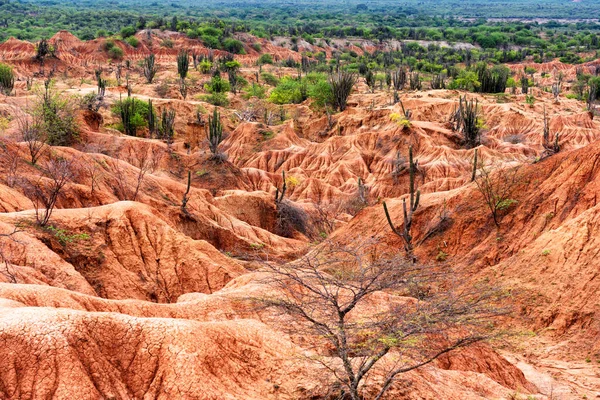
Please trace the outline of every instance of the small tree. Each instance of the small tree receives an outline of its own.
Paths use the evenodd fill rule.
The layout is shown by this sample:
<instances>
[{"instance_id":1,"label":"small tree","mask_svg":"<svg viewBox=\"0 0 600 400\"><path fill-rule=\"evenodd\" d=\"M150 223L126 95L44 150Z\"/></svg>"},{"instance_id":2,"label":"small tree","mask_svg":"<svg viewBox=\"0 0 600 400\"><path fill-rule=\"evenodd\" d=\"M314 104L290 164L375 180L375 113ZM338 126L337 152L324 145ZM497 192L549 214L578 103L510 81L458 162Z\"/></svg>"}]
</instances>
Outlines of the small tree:
<instances>
[{"instance_id":1,"label":"small tree","mask_svg":"<svg viewBox=\"0 0 600 400\"><path fill-rule=\"evenodd\" d=\"M33 182L26 182L24 186L25 193L33 203L35 211L35 215L38 225L42 226L46 226L50 218L63 189L72 179L74 175L72 171L73 159L68 160L63 158L51 158L41 169L43 175Z\"/></svg>"},{"instance_id":2,"label":"small tree","mask_svg":"<svg viewBox=\"0 0 600 400\"><path fill-rule=\"evenodd\" d=\"M43 126L38 117L34 115L30 117L23 117L18 120L18 125L20 140L26 143L29 153L32 165L36 165L39 158L44 152L46 145L47 137L43 128Z\"/></svg>"},{"instance_id":3,"label":"small tree","mask_svg":"<svg viewBox=\"0 0 600 400\"><path fill-rule=\"evenodd\" d=\"M144 57L143 68L143 73L145 77L148 84L151 84L153 81L155 76L158 71L158 67L155 63L155 56L154 54L150 54L150 55L145 58Z\"/></svg>"},{"instance_id":4,"label":"small tree","mask_svg":"<svg viewBox=\"0 0 600 400\"><path fill-rule=\"evenodd\" d=\"M21 158L18 151L18 147L14 143L10 142L5 142L1 141L0 144L0 164L4 165L5 171L4 175L6 182L7 186L12 187L17 183L18 173L19 168L21 164Z\"/></svg>"},{"instance_id":5,"label":"small tree","mask_svg":"<svg viewBox=\"0 0 600 400\"><path fill-rule=\"evenodd\" d=\"M333 107L339 111L344 111L347 105L348 99L357 80L357 76L353 73L341 71L336 74L329 76L329 82L333 97Z\"/></svg>"},{"instance_id":6,"label":"small tree","mask_svg":"<svg viewBox=\"0 0 600 400\"><path fill-rule=\"evenodd\" d=\"M376 77L372 70L369 69L365 75L365 82L369 88L370 92L374 92L376 83Z\"/></svg>"},{"instance_id":7,"label":"small tree","mask_svg":"<svg viewBox=\"0 0 600 400\"><path fill-rule=\"evenodd\" d=\"M46 38L42 38L38 43L36 47L36 54L35 58L43 67L45 59L49 56L53 56L54 54L54 49L51 45L47 40Z\"/></svg>"},{"instance_id":8,"label":"small tree","mask_svg":"<svg viewBox=\"0 0 600 400\"><path fill-rule=\"evenodd\" d=\"M8 65L0 63L0 92L7 96L8 96L12 93L14 86L15 78L13 69Z\"/></svg>"},{"instance_id":9,"label":"small tree","mask_svg":"<svg viewBox=\"0 0 600 400\"><path fill-rule=\"evenodd\" d=\"M412 260L412 262L416 262L413 252L412 238L411 229L413 220L413 216L418 207L420 198L420 192L418 189L415 193L415 177L418 166L418 161L413 161L413 152L412 145L409 149L409 196L410 202L407 210L406 199L403 199L403 229L401 232L396 228L391 219L386 203L383 201L383 206L387 221L390 227L394 233L402 238L404 242L404 246L408 259Z\"/></svg>"},{"instance_id":10,"label":"small tree","mask_svg":"<svg viewBox=\"0 0 600 400\"><path fill-rule=\"evenodd\" d=\"M80 129L76 117L76 108L71 98L66 97L55 91L50 80L46 80L44 91L39 95L33 108L33 113L36 120L40 122L45 135L47 144L54 146L70 146L79 141Z\"/></svg>"},{"instance_id":11,"label":"small tree","mask_svg":"<svg viewBox=\"0 0 600 400\"><path fill-rule=\"evenodd\" d=\"M482 159L480 163L475 181L478 191L482 194L484 202L490 211L495 225L499 227L504 212L514 205L518 201L512 198L519 181L519 167L498 168L494 168L490 166L485 166Z\"/></svg>"},{"instance_id":12,"label":"small tree","mask_svg":"<svg viewBox=\"0 0 600 400\"><path fill-rule=\"evenodd\" d=\"M256 301L261 305L277 309L282 313L273 321L295 338L302 338L304 343L312 343L312 354L307 360L322 367L323 383L331 386L333 391L328 398L359 400L366 399L365 381L369 380L370 399L381 400L401 375L429 364L443 355L494 336L494 323L497 318L508 313L510 309L497 306L503 297L500 291L477 285L458 288L451 284L451 278L458 281L465 278L453 276L451 271L432 273L431 269L405 260L396 254L387 254L384 247L373 241L364 241L345 246L333 241L326 241L296 261L288 264L263 263L269 277L264 280L275 293ZM386 301L373 307L376 293L386 292ZM375 369L383 381L369 379ZM427 290L432 287L443 287L443 290Z\"/></svg>"}]
</instances>

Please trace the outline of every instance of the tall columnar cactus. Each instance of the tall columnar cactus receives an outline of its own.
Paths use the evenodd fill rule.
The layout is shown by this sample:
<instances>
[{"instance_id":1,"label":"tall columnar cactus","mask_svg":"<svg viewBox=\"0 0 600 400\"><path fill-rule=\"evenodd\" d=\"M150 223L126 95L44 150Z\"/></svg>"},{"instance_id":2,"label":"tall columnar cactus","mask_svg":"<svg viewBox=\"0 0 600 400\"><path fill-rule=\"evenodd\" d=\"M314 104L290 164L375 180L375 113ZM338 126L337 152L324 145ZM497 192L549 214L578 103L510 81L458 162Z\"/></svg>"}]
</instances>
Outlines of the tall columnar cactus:
<instances>
[{"instance_id":1,"label":"tall columnar cactus","mask_svg":"<svg viewBox=\"0 0 600 400\"><path fill-rule=\"evenodd\" d=\"M474 155L472 167L471 182L475 181L477 169L478 159L478 150L479 149L475 148L474 153Z\"/></svg>"},{"instance_id":2,"label":"tall columnar cactus","mask_svg":"<svg viewBox=\"0 0 600 400\"><path fill-rule=\"evenodd\" d=\"M187 76L189 68L189 54L187 50L182 50L178 53L177 57L177 61L178 73L181 79L184 80Z\"/></svg>"},{"instance_id":3,"label":"tall columnar cactus","mask_svg":"<svg viewBox=\"0 0 600 400\"><path fill-rule=\"evenodd\" d=\"M402 238L404 242L404 248L408 257L413 263L416 262L413 252L411 229L413 220L413 215L418 207L420 199L420 192L418 189L415 193L415 177L418 166L418 161L413 161L413 156L412 145L409 149L409 204L407 208L406 199L403 199L403 216L404 218L402 231L395 227L391 219L386 203L383 202L384 211L389 225L394 233Z\"/></svg>"},{"instance_id":4,"label":"tall columnar cactus","mask_svg":"<svg viewBox=\"0 0 600 400\"><path fill-rule=\"evenodd\" d=\"M422 84L420 76L418 72L412 72L409 77L409 82L410 90L421 90L422 86Z\"/></svg>"},{"instance_id":5,"label":"tall columnar cactus","mask_svg":"<svg viewBox=\"0 0 600 400\"><path fill-rule=\"evenodd\" d=\"M156 65L155 61L155 56L154 54L150 54L149 56L144 59L143 66L143 73L146 79L147 83L151 84L153 81L155 76L158 71L158 67Z\"/></svg>"},{"instance_id":6,"label":"tall columnar cactus","mask_svg":"<svg viewBox=\"0 0 600 400\"><path fill-rule=\"evenodd\" d=\"M434 75L431 81L431 88L434 89L445 89L445 84L444 75L442 74L436 74L438 75Z\"/></svg>"},{"instance_id":7,"label":"tall columnar cactus","mask_svg":"<svg viewBox=\"0 0 600 400\"><path fill-rule=\"evenodd\" d=\"M278 207L283 200L287 189L287 184L286 180L285 171L282 171L282 187L280 191L279 187L276 187L275 198L275 203Z\"/></svg>"},{"instance_id":8,"label":"tall columnar cactus","mask_svg":"<svg viewBox=\"0 0 600 400\"><path fill-rule=\"evenodd\" d=\"M552 84L552 93L554 97L554 100L557 104L559 100L560 90L560 84L557 82L556 82Z\"/></svg>"},{"instance_id":9,"label":"tall columnar cactus","mask_svg":"<svg viewBox=\"0 0 600 400\"><path fill-rule=\"evenodd\" d=\"M121 120L123 127L124 133L130 136L136 136L137 129L135 123L134 125L133 120L135 113L135 100L129 96L126 100L120 100L120 114Z\"/></svg>"},{"instance_id":10,"label":"tall columnar cactus","mask_svg":"<svg viewBox=\"0 0 600 400\"><path fill-rule=\"evenodd\" d=\"M176 112L172 109L167 110L166 108L163 108L159 124L159 130L161 138L166 141L168 146L172 144L175 133L175 129L174 128Z\"/></svg>"},{"instance_id":11,"label":"tall columnar cactus","mask_svg":"<svg viewBox=\"0 0 600 400\"><path fill-rule=\"evenodd\" d=\"M98 96L102 98L105 96L106 87L107 83L106 79L102 79L102 71L103 70L99 69L95 71L95 73L97 82L97 86Z\"/></svg>"},{"instance_id":12,"label":"tall columnar cactus","mask_svg":"<svg viewBox=\"0 0 600 400\"><path fill-rule=\"evenodd\" d=\"M184 193L181 206L181 209L184 214L188 214L187 208L187 204L189 200L188 196L190 191L191 185L191 171L188 170L187 181L186 191Z\"/></svg>"},{"instance_id":13,"label":"tall columnar cactus","mask_svg":"<svg viewBox=\"0 0 600 400\"><path fill-rule=\"evenodd\" d=\"M330 76L329 81L333 96L333 105L336 110L343 111L346 109L348 99L357 80L357 78L355 74L343 71L337 73Z\"/></svg>"},{"instance_id":14,"label":"tall columnar cactus","mask_svg":"<svg viewBox=\"0 0 600 400\"><path fill-rule=\"evenodd\" d=\"M528 78L524 75L523 75L520 80L522 92L524 94L528 94L529 82Z\"/></svg>"},{"instance_id":15,"label":"tall columnar cactus","mask_svg":"<svg viewBox=\"0 0 600 400\"><path fill-rule=\"evenodd\" d=\"M480 143L480 111L477 100L467 100L465 96L460 98L458 108L454 110L451 116L451 121L453 124L453 130L462 132L464 145L468 148L472 148L477 147Z\"/></svg>"},{"instance_id":16,"label":"tall columnar cactus","mask_svg":"<svg viewBox=\"0 0 600 400\"><path fill-rule=\"evenodd\" d=\"M550 134L550 130L547 116L545 106L543 112L544 124L542 141L543 149L544 147L544 152L543 156L546 157L557 153L560 151L559 140L559 134L557 131L553 140L551 139Z\"/></svg>"},{"instance_id":17,"label":"tall columnar cactus","mask_svg":"<svg viewBox=\"0 0 600 400\"><path fill-rule=\"evenodd\" d=\"M156 134L157 128L156 117L154 111L152 100L153 99L149 99L148 102L148 116L147 114L148 128L150 137L154 136Z\"/></svg>"},{"instance_id":18,"label":"tall columnar cactus","mask_svg":"<svg viewBox=\"0 0 600 400\"><path fill-rule=\"evenodd\" d=\"M406 72L404 68L400 68L392 73L392 84L395 91L402 90L405 84L407 79Z\"/></svg>"},{"instance_id":19,"label":"tall columnar cactus","mask_svg":"<svg viewBox=\"0 0 600 400\"><path fill-rule=\"evenodd\" d=\"M218 154L218 147L222 140L222 134L223 128L220 120L220 116L215 106L212 117L208 116L207 133L207 138L209 143L209 147L211 152L213 156Z\"/></svg>"}]
</instances>

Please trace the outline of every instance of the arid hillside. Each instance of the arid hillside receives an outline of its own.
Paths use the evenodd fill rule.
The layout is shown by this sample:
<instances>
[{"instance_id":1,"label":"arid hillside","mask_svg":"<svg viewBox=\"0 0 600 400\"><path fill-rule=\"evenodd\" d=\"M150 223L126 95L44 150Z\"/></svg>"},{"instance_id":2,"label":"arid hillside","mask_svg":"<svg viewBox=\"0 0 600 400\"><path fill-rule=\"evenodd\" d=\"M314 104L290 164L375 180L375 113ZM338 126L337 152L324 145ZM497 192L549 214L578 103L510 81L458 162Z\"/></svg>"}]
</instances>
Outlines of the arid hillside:
<instances>
[{"instance_id":1,"label":"arid hillside","mask_svg":"<svg viewBox=\"0 0 600 400\"><path fill-rule=\"evenodd\" d=\"M269 94L277 89L266 80L300 76L303 71L278 64L283 61L303 63L301 54L290 49L285 37L270 41L239 33L246 54L237 56L207 48L179 33L146 30L136 33L139 46L103 39L83 41L64 31L49 39L54 54L40 61L35 44L12 39L0 44L0 62L10 65L16 76L12 92L0 101L0 399L343 399L334 371L344 371L326 334L309 334L301 319L272 308L283 303L279 286L286 278L302 293L311 292L301 273L276 277L282 271L299 271L317 259L316 279L325 279L324 292L337 300L358 295L350 289L329 293L330 284L349 271L322 262L333 242L337 250L369 242L368 262L392 254L407 271L400 289L383 283L350 312L352 325L373 348L389 347L359 386L364 400L375 399L389 369L423 359L423 365L399 374L383 399L591 399L600 397L600 204L600 121L584 102L564 96L578 73L574 67L556 61L537 65L528 95L516 90L497 95L431 88L427 81L420 90L401 89L396 100L389 87L371 87L359 76L343 111L327 111L312 99L280 105L245 90L214 92L215 80L227 82L232 70L254 90L259 84ZM431 312L402 324L418 333L415 338L397 339L398 326L370 343L373 330L395 325L388 320L364 329L360 326L385 311ZM482 291L468 298L472 307L457 312L460 296L483 287L496 289L494 309L474 309ZM477 144L468 146L457 116L470 101L476 111ZM342 42L319 47L300 40L297 46L332 57ZM473 339L429 359L428 350L445 348L460 335ZM180 78L177 59L183 49L191 59L186 79ZM553 96L551 75L561 73L563 92ZM57 110L56 132L46 122L48 110ZM107 48L120 47L122 60L110 59ZM383 46L370 42L352 51L374 51ZM491 337L477 337L483 326L496 329ZM272 63L256 64L263 53L272 55ZM63 133L74 127L74 137L66 143ZM349 356L357 365L364 348ZM409 219L409 240L401 236ZM155 54L155 64L148 66L148 55ZM153 79L147 78L148 68L155 68ZM521 72L523 63L508 67ZM435 330L423 327L436 320ZM599 60L579 67L598 66Z\"/></svg>"}]
</instances>

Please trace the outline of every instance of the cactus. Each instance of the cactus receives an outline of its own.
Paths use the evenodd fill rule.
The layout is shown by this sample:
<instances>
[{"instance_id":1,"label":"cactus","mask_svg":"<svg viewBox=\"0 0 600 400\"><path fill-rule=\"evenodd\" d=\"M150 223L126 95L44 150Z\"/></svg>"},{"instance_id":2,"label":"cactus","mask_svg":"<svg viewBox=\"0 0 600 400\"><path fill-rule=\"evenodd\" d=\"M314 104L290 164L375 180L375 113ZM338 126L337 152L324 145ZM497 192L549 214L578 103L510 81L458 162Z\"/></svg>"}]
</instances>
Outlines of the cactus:
<instances>
[{"instance_id":1,"label":"cactus","mask_svg":"<svg viewBox=\"0 0 600 400\"><path fill-rule=\"evenodd\" d=\"M183 78L179 80L179 91L185 101L187 96L188 90L188 86L185 80Z\"/></svg>"},{"instance_id":2,"label":"cactus","mask_svg":"<svg viewBox=\"0 0 600 400\"><path fill-rule=\"evenodd\" d=\"M558 100L560 92L560 83L557 82L552 84L552 93L554 97L554 100L557 104L559 100Z\"/></svg>"},{"instance_id":3,"label":"cactus","mask_svg":"<svg viewBox=\"0 0 600 400\"><path fill-rule=\"evenodd\" d=\"M524 94L528 94L529 82L528 78L524 75L523 74L520 81L523 95Z\"/></svg>"},{"instance_id":4,"label":"cactus","mask_svg":"<svg viewBox=\"0 0 600 400\"><path fill-rule=\"evenodd\" d=\"M137 128L132 122L132 120L135 114L135 102L133 98L128 97L127 100L124 101L120 99L120 115L123 128L125 134L131 136L136 136Z\"/></svg>"},{"instance_id":5,"label":"cactus","mask_svg":"<svg viewBox=\"0 0 600 400\"><path fill-rule=\"evenodd\" d=\"M104 98L106 89L107 82L106 80L102 78L102 70L100 69L96 71L97 87L98 93L98 97L103 98Z\"/></svg>"},{"instance_id":6,"label":"cactus","mask_svg":"<svg viewBox=\"0 0 600 400\"><path fill-rule=\"evenodd\" d=\"M418 72L412 72L409 77L409 84L410 90L421 90L422 86L421 80L420 76Z\"/></svg>"},{"instance_id":7,"label":"cactus","mask_svg":"<svg viewBox=\"0 0 600 400\"><path fill-rule=\"evenodd\" d=\"M143 73L145 77L148 84L152 83L155 76L158 71L158 68L155 63L155 54L151 54L143 60Z\"/></svg>"},{"instance_id":8,"label":"cactus","mask_svg":"<svg viewBox=\"0 0 600 400\"><path fill-rule=\"evenodd\" d=\"M188 170L187 183L186 191L185 192L183 196L181 207L182 212L186 214L188 214L187 209L187 204L189 200L188 193L189 195L191 184L191 171Z\"/></svg>"},{"instance_id":9,"label":"cactus","mask_svg":"<svg viewBox=\"0 0 600 400\"><path fill-rule=\"evenodd\" d=\"M480 111L477 100L467 100L465 96L459 98L459 107L454 109L451 115L450 120L453 130L462 132L463 136L463 141L467 148L472 148L477 147L480 143Z\"/></svg>"},{"instance_id":10,"label":"cactus","mask_svg":"<svg viewBox=\"0 0 600 400\"><path fill-rule=\"evenodd\" d=\"M178 73L181 79L184 80L187 76L189 68L189 54L187 50L182 50L178 53L177 57L177 61Z\"/></svg>"},{"instance_id":11,"label":"cactus","mask_svg":"<svg viewBox=\"0 0 600 400\"><path fill-rule=\"evenodd\" d=\"M392 73L392 84L395 91L402 90L404 86L406 83L406 71L402 68L401 68Z\"/></svg>"},{"instance_id":12,"label":"cactus","mask_svg":"<svg viewBox=\"0 0 600 400\"><path fill-rule=\"evenodd\" d=\"M590 87L587 96L587 109L590 114L593 120L595 107L595 102L597 95L597 86L595 85L590 85Z\"/></svg>"},{"instance_id":13,"label":"cactus","mask_svg":"<svg viewBox=\"0 0 600 400\"><path fill-rule=\"evenodd\" d=\"M401 106L404 117L409 121L412 114L412 113L410 109L405 109L405 108L402 101L400 99L399 102Z\"/></svg>"},{"instance_id":14,"label":"cactus","mask_svg":"<svg viewBox=\"0 0 600 400\"><path fill-rule=\"evenodd\" d=\"M431 88L434 89L445 89L445 84L444 75L442 74L438 74L433 76L431 83Z\"/></svg>"},{"instance_id":15,"label":"cactus","mask_svg":"<svg viewBox=\"0 0 600 400\"><path fill-rule=\"evenodd\" d=\"M276 186L275 198L275 202L277 206L283 201L287 187L285 172L286 171L282 171L282 186L281 190L277 187Z\"/></svg>"},{"instance_id":16,"label":"cactus","mask_svg":"<svg viewBox=\"0 0 600 400\"><path fill-rule=\"evenodd\" d=\"M172 109L168 110L165 108L163 108L158 128L161 138L166 141L168 146L171 146L175 133L174 127L176 112Z\"/></svg>"},{"instance_id":17,"label":"cactus","mask_svg":"<svg viewBox=\"0 0 600 400\"><path fill-rule=\"evenodd\" d=\"M115 77L117 81L117 85L120 86L121 84L122 68L123 68L122 64L118 64L115 71Z\"/></svg>"},{"instance_id":18,"label":"cactus","mask_svg":"<svg viewBox=\"0 0 600 400\"><path fill-rule=\"evenodd\" d=\"M477 169L478 157L478 150L476 147L474 151L474 156L472 169L471 182L475 181Z\"/></svg>"},{"instance_id":19,"label":"cactus","mask_svg":"<svg viewBox=\"0 0 600 400\"><path fill-rule=\"evenodd\" d=\"M220 121L220 116L218 112L216 107L214 108L212 119L210 116L208 117L207 132L207 136L209 143L209 147L211 152L215 157L218 153L218 147L222 140L222 125Z\"/></svg>"},{"instance_id":20,"label":"cactus","mask_svg":"<svg viewBox=\"0 0 600 400\"><path fill-rule=\"evenodd\" d=\"M550 131L545 106L544 108L544 125L543 132L542 143L544 150L544 157L546 157L557 153L560 151L559 140L559 134L558 132L555 134L554 141L551 141L550 135Z\"/></svg>"},{"instance_id":21,"label":"cactus","mask_svg":"<svg viewBox=\"0 0 600 400\"><path fill-rule=\"evenodd\" d=\"M371 92L374 92L375 88L376 80L375 74L371 71L373 70L368 70L365 75L365 81Z\"/></svg>"},{"instance_id":22,"label":"cactus","mask_svg":"<svg viewBox=\"0 0 600 400\"><path fill-rule=\"evenodd\" d=\"M330 86L332 90L333 98L333 105L336 110L340 111L344 111L346 108L348 99L357 80L356 75L352 73L342 71L330 76L329 81Z\"/></svg>"},{"instance_id":23,"label":"cactus","mask_svg":"<svg viewBox=\"0 0 600 400\"><path fill-rule=\"evenodd\" d=\"M149 99L148 102L148 116L147 114L148 128L150 137L151 137L156 134L157 126L156 119L153 107L152 99Z\"/></svg>"},{"instance_id":24,"label":"cactus","mask_svg":"<svg viewBox=\"0 0 600 400\"><path fill-rule=\"evenodd\" d=\"M403 199L403 215L404 217L403 230L399 231L394 225L391 219L386 203L383 201L383 206L387 221L393 232L404 240L404 248L409 259L414 263L416 262L413 252L411 229L413 220L413 216L418 207L420 199L420 192L418 189L415 193L415 176L418 166L418 162L413 161L413 154L412 145L409 148L409 205L407 209L406 199Z\"/></svg>"}]
</instances>

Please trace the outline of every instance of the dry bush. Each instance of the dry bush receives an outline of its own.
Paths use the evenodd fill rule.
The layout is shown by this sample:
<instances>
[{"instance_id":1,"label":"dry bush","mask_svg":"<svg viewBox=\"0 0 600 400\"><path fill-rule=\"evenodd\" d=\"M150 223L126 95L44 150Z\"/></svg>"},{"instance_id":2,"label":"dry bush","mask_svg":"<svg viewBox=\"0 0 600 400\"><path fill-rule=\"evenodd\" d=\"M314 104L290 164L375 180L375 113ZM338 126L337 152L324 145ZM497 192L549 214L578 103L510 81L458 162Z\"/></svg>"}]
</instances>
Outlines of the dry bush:
<instances>
[{"instance_id":1,"label":"dry bush","mask_svg":"<svg viewBox=\"0 0 600 400\"><path fill-rule=\"evenodd\" d=\"M325 384L336 383L338 399L361 400L365 394L364 382L369 380L369 389L376 399L381 399L398 378L405 373L419 368L456 349L465 347L495 335L494 321L511 310L499 305L506 298L503 291L480 285L459 287L454 283L465 279L448 270L434 270L398 256L398 252L386 253L386 247L372 240L346 246L332 241L326 241L293 263L285 264L263 263L269 276L264 282L276 290L271 295L255 300L259 305L278 310L272 321L305 345L310 345L313 352L307 360L322 366L322 378ZM377 302L376 292L384 292L388 295L384 303ZM382 380L370 379L375 369Z\"/></svg>"},{"instance_id":2,"label":"dry bush","mask_svg":"<svg viewBox=\"0 0 600 400\"><path fill-rule=\"evenodd\" d=\"M52 157L41 167L42 175L33 181L27 180L23 183L24 194L31 200L34 206L37 225L43 226L47 225L58 200L64 188L72 179L74 175L73 169L76 159L68 159Z\"/></svg>"}]
</instances>

